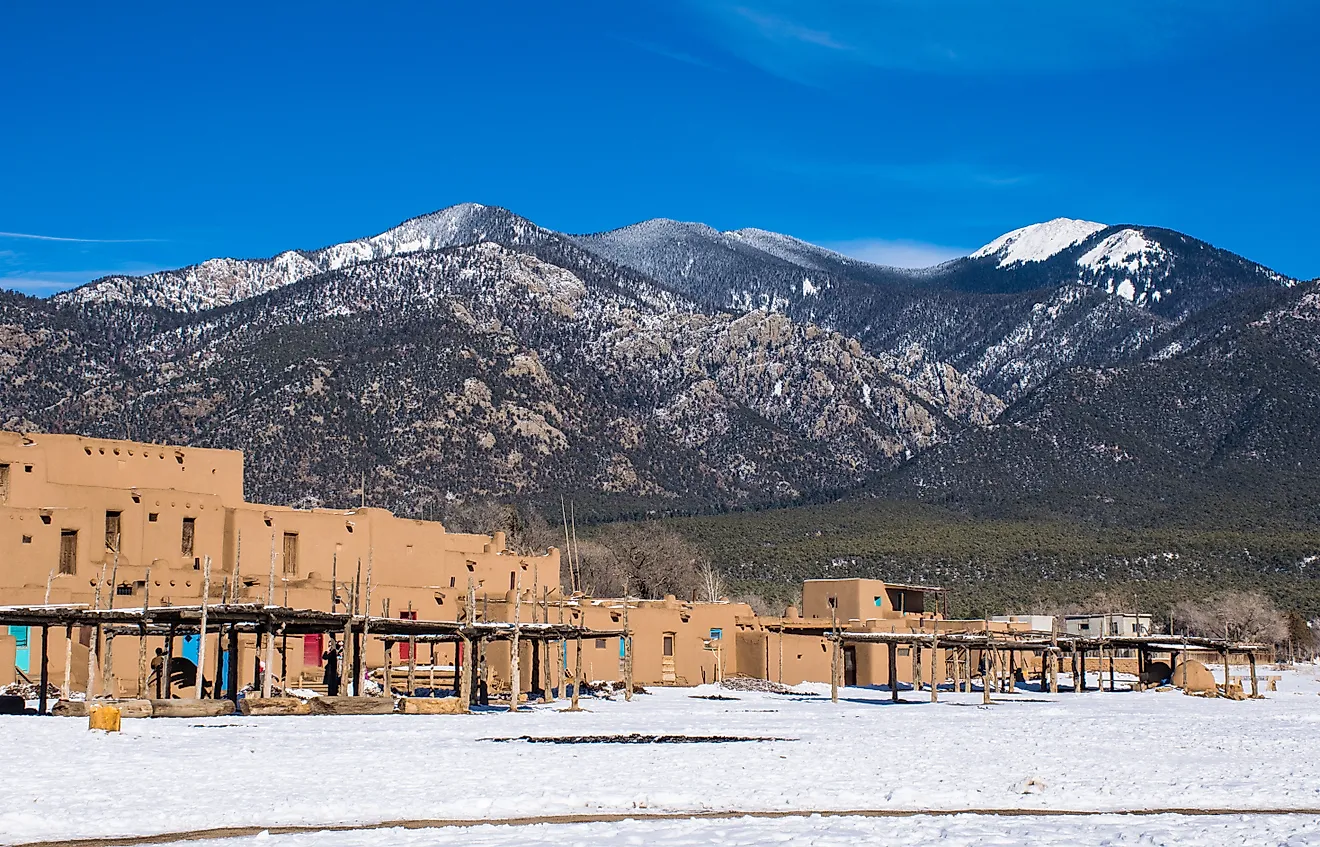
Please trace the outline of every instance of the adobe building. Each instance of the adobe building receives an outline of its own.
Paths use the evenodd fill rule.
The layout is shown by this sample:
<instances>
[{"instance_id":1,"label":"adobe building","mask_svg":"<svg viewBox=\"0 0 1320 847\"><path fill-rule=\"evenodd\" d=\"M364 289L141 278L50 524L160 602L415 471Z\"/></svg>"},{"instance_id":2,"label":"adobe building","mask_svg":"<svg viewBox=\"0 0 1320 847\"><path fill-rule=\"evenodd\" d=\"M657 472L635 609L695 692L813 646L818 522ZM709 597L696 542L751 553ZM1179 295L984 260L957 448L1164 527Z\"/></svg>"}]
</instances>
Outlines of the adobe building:
<instances>
[{"instance_id":1,"label":"adobe building","mask_svg":"<svg viewBox=\"0 0 1320 847\"><path fill-rule=\"evenodd\" d=\"M581 624L596 630L628 629L633 635L633 679L643 685L693 685L741 674L790 684L830 681L833 649L827 636L835 630L908 633L1026 629L1012 622L948 621L926 603L939 589L863 579L807 580L800 612L790 607L782 617L759 617L744 603L573 597L562 590L558 549L528 555L509 550L504 535L451 533L439 522L400 518L381 508L305 509L250 503L243 497L243 456L237 451L167 446L65 435L0 433L0 605L75 604L105 608L200 604L209 561L210 603L249 602L328 611L345 611L356 585L358 611L400 617L449 621L482 620ZM282 639L275 672L288 687L313 687L323 679L322 655L334 633ZM554 647L522 645L519 662L522 690L560 686L575 659L567 642ZM858 685L884 685L890 680L889 653L883 644L857 644L843 648L843 682ZM626 672L622 638L588 640L583 646L584 678L596 681L622 681ZM36 649L25 627L0 633L0 684L36 672ZM136 644L113 655L108 679L93 679L94 690L125 696L136 694L139 675ZM924 678L944 673L944 650L931 657L904 645L895 655L895 678L910 684L925 660ZM92 631L74 631L68 671L71 690L86 691ZM482 659L482 673L493 691L508 689L509 648L497 644ZM254 635L239 639L241 686L258 673ZM438 645L434 654L446 683L459 657L455 645ZM371 638L364 648L364 665L379 672L386 662L384 644ZM65 650L50 650L50 678L58 685L65 677ZM185 662L198 660L197 637L189 636L176 654ZM208 665L222 650L214 634L207 646ZM390 657L396 663L408 659L408 645L400 643ZM417 661L430 662L432 647L420 646ZM147 639L152 653L165 639Z\"/></svg>"},{"instance_id":2,"label":"adobe building","mask_svg":"<svg viewBox=\"0 0 1320 847\"><path fill-rule=\"evenodd\" d=\"M0 432L0 605L81 604L103 608L150 605L198 605L201 601L206 559L210 559L210 602L267 602L319 610L345 609L347 584L363 586L358 608L365 610L365 582L370 575L373 613L457 621L470 581L479 598L502 597L519 581L528 594L545 585L558 597L559 550L552 548L539 555L519 555L508 549L502 532L489 535L449 533L441 523L400 518L383 509L309 510L249 503L243 499L243 458L239 451L176 447L72 436ZM286 653L288 678L319 679L322 643L312 637ZM11 668L30 675L35 665L26 628L0 634L0 651L13 650L14 662L0 664L0 683ZM90 633L82 630L74 647L70 671L77 690L85 690ZM135 691L137 656L116 657L114 678ZM61 680L65 671L63 650L51 651L51 679ZM383 663L383 645L372 644L367 663Z\"/></svg>"}]
</instances>

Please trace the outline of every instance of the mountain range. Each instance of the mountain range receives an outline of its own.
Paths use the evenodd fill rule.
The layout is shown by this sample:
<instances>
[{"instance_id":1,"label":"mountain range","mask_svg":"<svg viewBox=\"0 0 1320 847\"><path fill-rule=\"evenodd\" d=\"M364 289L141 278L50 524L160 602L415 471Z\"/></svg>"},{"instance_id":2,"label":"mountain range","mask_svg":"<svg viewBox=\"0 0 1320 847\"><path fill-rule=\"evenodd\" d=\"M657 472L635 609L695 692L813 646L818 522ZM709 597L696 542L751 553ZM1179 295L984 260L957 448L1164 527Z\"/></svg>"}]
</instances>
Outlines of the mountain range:
<instances>
[{"instance_id":1,"label":"mountain range","mask_svg":"<svg viewBox=\"0 0 1320 847\"><path fill-rule=\"evenodd\" d=\"M369 500L404 514L441 514L454 502L489 497L551 503L569 493L594 517L701 512L869 497L927 502L987 515L1051 509L1090 521L1157 524L1222 514L1227 503L1305 523L1316 516L1320 380L1320 283L1295 280L1192 237L1163 228L1056 219L1009 232L963 258L919 271L873 265L779 233L658 220L585 236L554 232L499 207L463 204L410 220L373 237L264 259L220 259L140 277L111 276L44 300L0 294L0 359L10 377L0 389L2 426L244 449L249 496L272 502L347 506L365 475Z\"/></svg>"}]
</instances>

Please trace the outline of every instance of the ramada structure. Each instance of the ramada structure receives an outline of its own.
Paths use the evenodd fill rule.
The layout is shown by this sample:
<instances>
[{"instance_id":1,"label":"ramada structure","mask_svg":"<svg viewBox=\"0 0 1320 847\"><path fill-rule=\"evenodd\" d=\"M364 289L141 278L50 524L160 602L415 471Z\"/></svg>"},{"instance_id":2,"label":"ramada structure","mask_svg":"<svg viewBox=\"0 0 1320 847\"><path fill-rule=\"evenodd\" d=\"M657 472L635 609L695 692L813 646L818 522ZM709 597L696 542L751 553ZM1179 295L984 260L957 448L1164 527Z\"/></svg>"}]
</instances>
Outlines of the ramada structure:
<instances>
[{"instance_id":1,"label":"ramada structure","mask_svg":"<svg viewBox=\"0 0 1320 847\"><path fill-rule=\"evenodd\" d=\"M940 589L861 579L811 580L803 584L802 607L768 618L739 603L581 596L562 587L560 549L530 554L509 549L505 536L451 533L439 522L400 518L381 508L305 509L250 503L244 499L242 453L60 435L0 433L0 684L43 675L59 689L115 698L203 694L235 697L240 687L317 689L325 678L325 661L343 662L346 689L361 691L363 679L388 680L394 690L440 689L508 697L514 681L525 697L561 696L576 680L651 685L691 685L737 675L791 684L814 681L851 685L914 685L996 679L1007 685L1037 657L1104 655L1105 642L1036 632L1018 621L948 621L937 606ZM1222 644L1223 654L1247 647Z\"/></svg>"}]
</instances>

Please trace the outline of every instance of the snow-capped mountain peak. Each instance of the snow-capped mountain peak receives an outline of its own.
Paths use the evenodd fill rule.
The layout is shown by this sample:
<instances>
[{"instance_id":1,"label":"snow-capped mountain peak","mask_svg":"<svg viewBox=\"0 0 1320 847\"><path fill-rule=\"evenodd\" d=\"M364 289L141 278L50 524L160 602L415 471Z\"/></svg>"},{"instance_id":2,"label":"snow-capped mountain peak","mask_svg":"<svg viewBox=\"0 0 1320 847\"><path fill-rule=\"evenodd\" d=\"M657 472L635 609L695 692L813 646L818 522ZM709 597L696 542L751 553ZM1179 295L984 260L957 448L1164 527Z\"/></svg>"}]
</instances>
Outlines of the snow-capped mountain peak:
<instances>
[{"instance_id":1,"label":"snow-capped mountain peak","mask_svg":"<svg viewBox=\"0 0 1320 847\"><path fill-rule=\"evenodd\" d=\"M999 257L998 267L1003 268L1017 263L1042 262L1064 250L1077 244L1099 231L1106 229L1107 225L1095 222L1065 218L1057 218L1052 220L1023 227L1000 236L971 254L971 258Z\"/></svg>"}]
</instances>

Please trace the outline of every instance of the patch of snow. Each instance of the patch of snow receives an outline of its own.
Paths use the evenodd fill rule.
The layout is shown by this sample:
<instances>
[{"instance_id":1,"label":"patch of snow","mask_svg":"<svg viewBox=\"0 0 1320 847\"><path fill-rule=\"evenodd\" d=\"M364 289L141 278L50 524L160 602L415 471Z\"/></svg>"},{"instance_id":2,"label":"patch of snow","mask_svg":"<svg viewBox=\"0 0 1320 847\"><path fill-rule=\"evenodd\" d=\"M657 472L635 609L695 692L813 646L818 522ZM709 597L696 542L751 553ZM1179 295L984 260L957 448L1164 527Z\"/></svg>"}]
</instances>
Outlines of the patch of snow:
<instances>
[{"instance_id":1,"label":"patch of snow","mask_svg":"<svg viewBox=\"0 0 1320 847\"><path fill-rule=\"evenodd\" d=\"M1057 218L1046 222L1030 225L1002 235L971 254L971 258L999 257L998 267L1002 268L1018 263L1043 261L1080 242L1106 228L1106 224L1066 218Z\"/></svg>"},{"instance_id":2,"label":"patch of snow","mask_svg":"<svg viewBox=\"0 0 1320 847\"><path fill-rule=\"evenodd\" d=\"M909 689L895 708L887 690L849 687L831 704L827 685L798 686L819 696L736 692L737 700L693 700L694 688L655 688L631 701L592 699L583 713L560 713L561 703L451 716L328 716L125 720L121 733L88 734L86 718L0 716L0 744L11 772L24 775L0 793L0 843L126 836L223 826L331 825L346 822L616 813L736 811L1031 809L1093 811L1096 816L1019 820L994 816L868 818L829 843L1067 844L1142 843L1141 833L1157 832L1154 843L1185 843L1183 826L1259 826L1258 834L1218 829L1197 844L1278 843L1268 815L1170 816L1170 820L1106 814L1135 808L1313 809L1320 778L1320 734L1313 732L1320 686L1315 665L1268 673L1281 681L1259 701L1236 702L1155 691L1049 695L1029 684L981 709L982 694L942 691L937 705ZM825 818L768 821L634 822L627 827L661 827L636 843L805 843ZM496 836L481 827L408 834L399 831L330 836L272 836L289 845L489 843ZM718 744L533 744L488 738L634 734L767 736L795 740ZM557 827L501 827L508 843L629 843L615 821L591 831ZM206 792L179 791L180 767L205 770ZM1294 832L1316 832L1315 815L1293 815L1277 825ZM741 837L711 838L708 826L751 827ZM384 779L382 767L364 765L364 753L408 778ZM919 834L967 826L958 840ZM947 767L913 767L934 762L958 764L956 780ZM893 824L901 838L865 828ZM1039 793L1022 793L1028 779L1040 783ZM132 774L134 791L122 791L123 774Z\"/></svg>"},{"instance_id":3,"label":"patch of snow","mask_svg":"<svg viewBox=\"0 0 1320 847\"><path fill-rule=\"evenodd\" d=\"M802 283L802 296L815 296L819 294L819 289L812 281L809 277L804 277Z\"/></svg>"}]
</instances>

